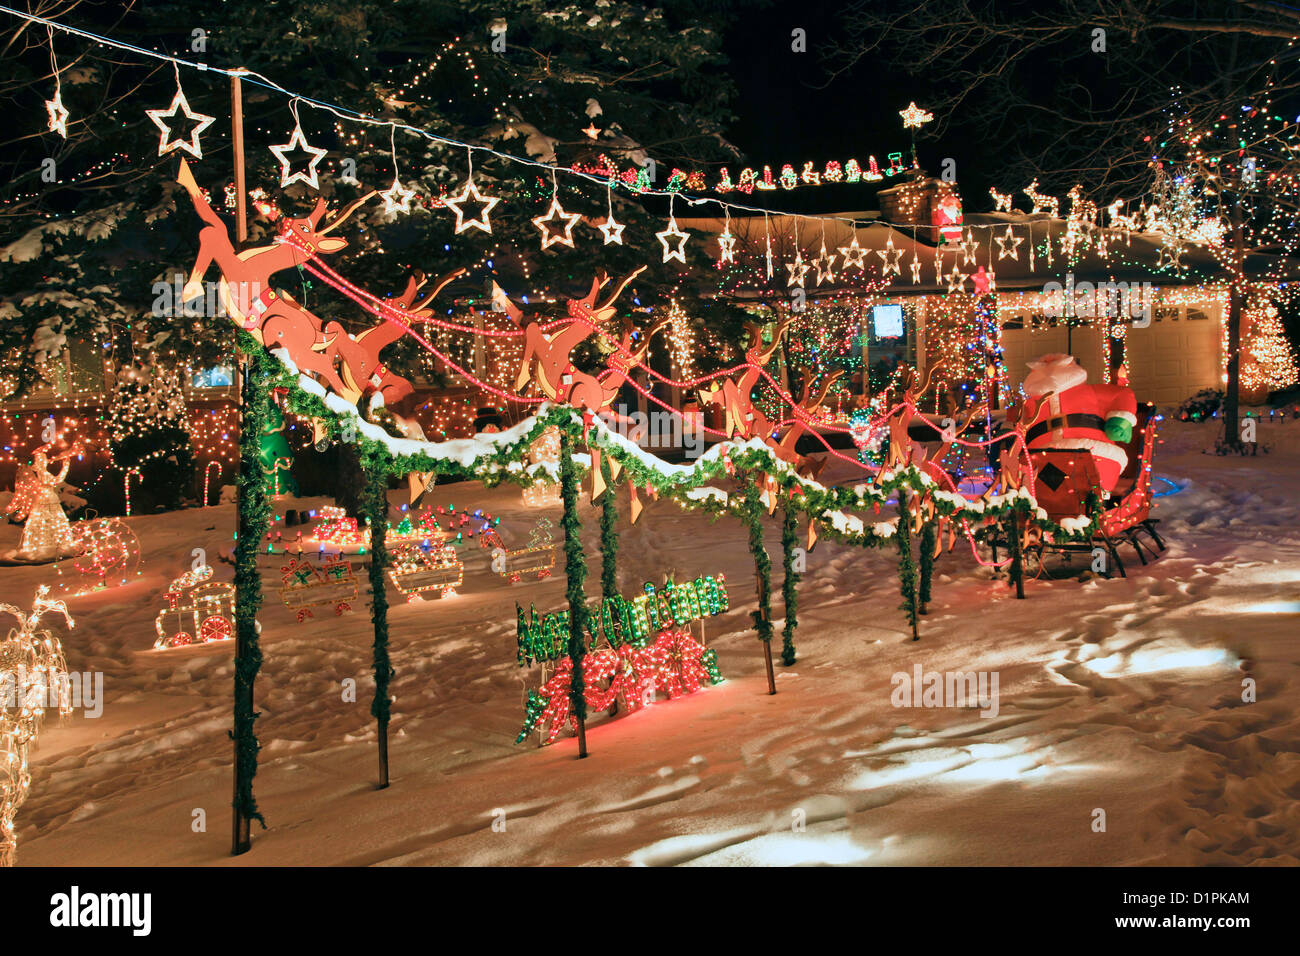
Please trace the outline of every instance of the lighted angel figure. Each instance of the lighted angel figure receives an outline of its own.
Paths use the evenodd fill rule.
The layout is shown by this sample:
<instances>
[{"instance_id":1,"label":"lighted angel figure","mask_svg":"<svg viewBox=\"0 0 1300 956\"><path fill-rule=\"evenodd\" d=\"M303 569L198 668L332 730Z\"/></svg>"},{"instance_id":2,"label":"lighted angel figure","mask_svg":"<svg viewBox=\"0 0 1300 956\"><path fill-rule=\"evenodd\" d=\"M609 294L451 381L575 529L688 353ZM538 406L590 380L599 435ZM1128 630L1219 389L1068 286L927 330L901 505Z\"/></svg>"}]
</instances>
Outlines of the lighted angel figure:
<instances>
[{"instance_id":1,"label":"lighted angel figure","mask_svg":"<svg viewBox=\"0 0 1300 956\"><path fill-rule=\"evenodd\" d=\"M29 560L45 560L68 554L73 548L70 526L61 504L59 490L69 471L73 450L49 458L46 445L35 450L25 483L19 483L26 494L27 519L16 557ZM57 474L49 472L49 461L60 461L64 462Z\"/></svg>"},{"instance_id":2,"label":"lighted angel figure","mask_svg":"<svg viewBox=\"0 0 1300 956\"><path fill-rule=\"evenodd\" d=\"M62 645L49 629L36 629L42 618L49 613L61 614L69 630L75 626L64 601L48 599L49 587L42 585L36 593L31 614L26 615L16 606L0 603L0 612L12 615L19 622L0 643L0 867L12 866L16 850L14 819L30 788L31 780L27 754L40 729L47 707L56 707L62 716L71 712L68 673Z\"/></svg>"}]
</instances>

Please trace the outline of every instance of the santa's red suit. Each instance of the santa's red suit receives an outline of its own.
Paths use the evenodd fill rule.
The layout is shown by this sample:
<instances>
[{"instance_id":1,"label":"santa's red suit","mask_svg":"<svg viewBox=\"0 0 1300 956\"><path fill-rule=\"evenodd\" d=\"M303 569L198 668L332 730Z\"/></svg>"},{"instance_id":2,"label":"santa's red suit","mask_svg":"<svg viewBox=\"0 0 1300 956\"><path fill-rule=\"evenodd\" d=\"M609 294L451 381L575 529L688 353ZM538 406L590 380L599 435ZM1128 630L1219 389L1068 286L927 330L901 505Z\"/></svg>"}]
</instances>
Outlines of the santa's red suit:
<instances>
[{"instance_id":1,"label":"santa's red suit","mask_svg":"<svg viewBox=\"0 0 1300 956\"><path fill-rule=\"evenodd\" d=\"M1023 384L1028 400L1021 420L1026 426L1026 440L1030 450L1054 448L1085 450L1093 455L1102 489L1113 492L1128 462L1127 452L1117 443L1129 441L1136 423L1136 396L1126 385L1086 384L1087 373L1070 355L1054 353L1027 364L1031 370Z\"/></svg>"}]
</instances>

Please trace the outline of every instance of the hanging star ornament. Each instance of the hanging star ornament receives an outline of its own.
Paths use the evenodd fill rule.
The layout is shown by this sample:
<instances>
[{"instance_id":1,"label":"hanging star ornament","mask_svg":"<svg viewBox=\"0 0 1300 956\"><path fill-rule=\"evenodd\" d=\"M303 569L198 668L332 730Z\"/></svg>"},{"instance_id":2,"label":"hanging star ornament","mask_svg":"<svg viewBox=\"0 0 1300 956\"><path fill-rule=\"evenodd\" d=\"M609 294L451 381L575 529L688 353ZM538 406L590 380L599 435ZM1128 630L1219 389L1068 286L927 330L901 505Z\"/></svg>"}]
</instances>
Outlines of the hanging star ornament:
<instances>
[{"instance_id":1,"label":"hanging star ornament","mask_svg":"<svg viewBox=\"0 0 1300 956\"><path fill-rule=\"evenodd\" d=\"M686 263L684 250L686 242L689 237L687 233L680 230L674 216L670 218L668 228L655 234L663 246L663 262L666 263L674 259L684 264ZM677 240L677 249L670 249L670 237Z\"/></svg>"},{"instance_id":2,"label":"hanging star ornament","mask_svg":"<svg viewBox=\"0 0 1300 956\"><path fill-rule=\"evenodd\" d=\"M460 234L473 226L491 235L492 230L488 214L501 199L483 194L471 176L463 183L460 194L444 197L443 204L454 212L456 218L455 233ZM461 206L466 204L476 204L482 207L476 217L467 219Z\"/></svg>"},{"instance_id":3,"label":"hanging star ornament","mask_svg":"<svg viewBox=\"0 0 1300 956\"><path fill-rule=\"evenodd\" d=\"M300 125L296 124L290 139L287 144L271 145L269 149L281 163L281 188L285 188L297 182L302 182L314 190L319 190L319 185L317 165L326 154L326 149L310 146L306 141ZM287 155L296 151L312 154L305 171L299 170L291 173L292 164Z\"/></svg>"},{"instance_id":4,"label":"hanging star ornament","mask_svg":"<svg viewBox=\"0 0 1300 956\"><path fill-rule=\"evenodd\" d=\"M904 251L896 248L890 236L884 250L877 250L876 254L882 259L882 276L888 275L892 272L901 276L901 258Z\"/></svg>"},{"instance_id":5,"label":"hanging star ornament","mask_svg":"<svg viewBox=\"0 0 1300 956\"><path fill-rule=\"evenodd\" d=\"M860 246L855 234L848 246L839 248L839 252L843 256L842 269L856 268L860 272L865 271L864 262L868 250Z\"/></svg>"},{"instance_id":6,"label":"hanging star ornament","mask_svg":"<svg viewBox=\"0 0 1300 956\"><path fill-rule=\"evenodd\" d=\"M810 267L810 265L803 260L801 249L797 249L795 259L791 262L784 264L789 272L787 287L798 286L802 287L804 278Z\"/></svg>"},{"instance_id":7,"label":"hanging star ornament","mask_svg":"<svg viewBox=\"0 0 1300 956\"><path fill-rule=\"evenodd\" d=\"M922 266L918 258L915 253L910 265L911 275L913 284L919 284L921 280L921 272Z\"/></svg>"},{"instance_id":8,"label":"hanging star ornament","mask_svg":"<svg viewBox=\"0 0 1300 956\"><path fill-rule=\"evenodd\" d=\"M532 219L532 222L541 234L542 250L547 249L553 245L561 244L574 248L572 232L575 223L581 218L579 214L568 214L562 207L557 196L553 195L551 204L546 213ZM551 223L561 223L564 225L552 227Z\"/></svg>"},{"instance_id":9,"label":"hanging star ornament","mask_svg":"<svg viewBox=\"0 0 1300 956\"><path fill-rule=\"evenodd\" d=\"M398 212L409 213L412 202L416 196L416 191L403 187L396 176L388 190L378 193L383 201L383 213L388 214L394 214Z\"/></svg>"},{"instance_id":10,"label":"hanging star ornament","mask_svg":"<svg viewBox=\"0 0 1300 956\"><path fill-rule=\"evenodd\" d=\"M825 282L829 282L834 280L833 268L835 256L829 255L823 241L819 254L813 261L816 271L816 285L820 286Z\"/></svg>"},{"instance_id":11,"label":"hanging star ornament","mask_svg":"<svg viewBox=\"0 0 1300 956\"><path fill-rule=\"evenodd\" d=\"M947 289L949 293L954 293L962 291L966 276L962 273L957 264L954 263L953 269L948 275Z\"/></svg>"},{"instance_id":12,"label":"hanging star ornament","mask_svg":"<svg viewBox=\"0 0 1300 956\"><path fill-rule=\"evenodd\" d=\"M598 225L597 227L604 237L604 245L614 244L623 245L622 234L626 225L616 221L611 211L603 222Z\"/></svg>"},{"instance_id":13,"label":"hanging star ornament","mask_svg":"<svg viewBox=\"0 0 1300 956\"><path fill-rule=\"evenodd\" d=\"M1015 235L1011 226L1008 225L1004 234L999 236L994 236L999 248L998 260L1008 257L1018 261L1018 247L1025 239Z\"/></svg>"},{"instance_id":14,"label":"hanging star ornament","mask_svg":"<svg viewBox=\"0 0 1300 956\"><path fill-rule=\"evenodd\" d=\"M63 104L61 96L61 89L56 88L54 98L45 101L48 115L48 131L56 132L66 140L67 134L67 123L69 116L69 112Z\"/></svg>"},{"instance_id":15,"label":"hanging star ornament","mask_svg":"<svg viewBox=\"0 0 1300 956\"><path fill-rule=\"evenodd\" d=\"M178 82L176 93L169 107L165 109L149 109L145 111L149 119L160 129L160 141L158 155L163 156L177 149L182 149L196 159L202 159L202 150L199 141L200 134L215 121L215 117L192 111ZM185 119L195 124L190 131L188 139L172 139L173 129L163 119L175 119L178 111L182 113Z\"/></svg>"},{"instance_id":16,"label":"hanging star ornament","mask_svg":"<svg viewBox=\"0 0 1300 956\"><path fill-rule=\"evenodd\" d=\"M774 258L770 238L770 233L765 237L766 249L765 253L766 267L766 279L771 280L774 275Z\"/></svg>"},{"instance_id":17,"label":"hanging star ornament","mask_svg":"<svg viewBox=\"0 0 1300 956\"><path fill-rule=\"evenodd\" d=\"M976 260L975 255L979 245L978 241L974 239L971 232L967 230L962 242L959 245L963 255L962 264L974 264Z\"/></svg>"},{"instance_id":18,"label":"hanging star ornament","mask_svg":"<svg viewBox=\"0 0 1300 956\"><path fill-rule=\"evenodd\" d=\"M735 263L734 252L734 248L737 238L730 233L729 224L718 239L720 254L718 264L731 263Z\"/></svg>"}]
</instances>

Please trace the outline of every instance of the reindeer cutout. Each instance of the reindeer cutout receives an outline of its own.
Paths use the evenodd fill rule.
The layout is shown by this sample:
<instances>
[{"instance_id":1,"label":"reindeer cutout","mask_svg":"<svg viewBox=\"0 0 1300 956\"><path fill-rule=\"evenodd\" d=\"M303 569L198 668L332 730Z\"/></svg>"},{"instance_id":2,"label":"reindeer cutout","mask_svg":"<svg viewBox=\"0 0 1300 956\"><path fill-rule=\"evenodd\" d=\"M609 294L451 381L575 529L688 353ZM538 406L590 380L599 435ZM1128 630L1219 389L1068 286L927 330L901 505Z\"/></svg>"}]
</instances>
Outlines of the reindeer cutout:
<instances>
[{"instance_id":1,"label":"reindeer cutout","mask_svg":"<svg viewBox=\"0 0 1300 956\"><path fill-rule=\"evenodd\" d=\"M352 337L338 340L336 349L342 360L341 375L347 390L342 396L354 403L365 394L381 395L385 407L391 407L413 392L412 384L394 372L380 360L380 352L408 331L410 326L394 317L386 319ZM446 286L466 272L465 268L458 268L437 280L432 291L417 299L417 294L427 281L423 273L418 272L410 278L404 292L389 302L412 319L422 318L432 314L431 302Z\"/></svg>"},{"instance_id":2,"label":"reindeer cutout","mask_svg":"<svg viewBox=\"0 0 1300 956\"><path fill-rule=\"evenodd\" d=\"M751 394L760 377L762 370L777 350L784 335L794 319L789 317L778 324L770 346L763 348L761 328L753 322L744 323L750 342L744 355L749 366L738 379L725 378L722 383L712 382L707 390L698 392L701 404L721 407L725 414L724 430L729 436L747 439L756 435L769 435L772 429L765 416L753 404Z\"/></svg>"},{"instance_id":3,"label":"reindeer cutout","mask_svg":"<svg viewBox=\"0 0 1300 956\"><path fill-rule=\"evenodd\" d=\"M507 313L525 331L525 348L514 390L519 391L535 376L539 388L551 400L581 409L588 418L596 414L612 400L619 387L607 389L597 377L577 370L570 357L574 348L597 332L615 313L613 304L626 286L645 269L644 265L623 279L604 303L596 305L598 294L608 280L600 277L593 279L591 290L584 298L567 301L567 319L561 319L562 327L551 333L544 332L542 323L535 321L527 322L521 309L504 295L497 295ZM631 352L624 347L623 354L631 357Z\"/></svg>"},{"instance_id":4,"label":"reindeer cutout","mask_svg":"<svg viewBox=\"0 0 1300 956\"><path fill-rule=\"evenodd\" d=\"M319 226L327 211L325 200L319 198L313 211L304 219L283 218L275 243L236 252L225 224L203 196L186 161L182 159L177 181L186 190L204 226L199 231L199 252L181 294L185 302L202 295L202 279L214 261L220 271L220 298L229 317L267 348L284 348L298 369L316 374L341 396L347 392L334 367L335 350L340 339L348 338L339 322L326 323L270 284L274 273L300 265L320 253L334 253L347 247L347 240L326 235L345 221L373 192L350 204L323 227Z\"/></svg>"},{"instance_id":5,"label":"reindeer cutout","mask_svg":"<svg viewBox=\"0 0 1300 956\"><path fill-rule=\"evenodd\" d=\"M933 385L934 374L943 363L936 363L927 373L924 382L918 383L918 374L914 368L905 368L900 379L901 397L898 408L890 417L888 423L889 447L884 464L886 469L895 470L911 463L913 456L913 444L908 432L917 410L917 404Z\"/></svg>"},{"instance_id":6,"label":"reindeer cutout","mask_svg":"<svg viewBox=\"0 0 1300 956\"><path fill-rule=\"evenodd\" d=\"M796 406L803 414L796 411L794 422L779 442L769 439L765 439L778 458L794 466L797 473L814 480L826 464L825 456L816 459L796 453L798 440L808 429L808 424L824 404L826 396L834 382L843 374L841 369L828 376L814 397L809 398L810 384L805 382Z\"/></svg>"}]
</instances>

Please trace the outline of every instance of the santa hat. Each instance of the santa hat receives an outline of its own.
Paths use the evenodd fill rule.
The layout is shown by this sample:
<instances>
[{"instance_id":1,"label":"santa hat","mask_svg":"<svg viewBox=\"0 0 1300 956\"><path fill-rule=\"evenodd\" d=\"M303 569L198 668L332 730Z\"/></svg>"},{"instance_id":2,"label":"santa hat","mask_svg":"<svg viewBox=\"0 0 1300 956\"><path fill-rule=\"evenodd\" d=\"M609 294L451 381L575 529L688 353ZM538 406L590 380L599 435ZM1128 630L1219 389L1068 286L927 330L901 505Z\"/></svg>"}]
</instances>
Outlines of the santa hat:
<instances>
[{"instance_id":1,"label":"santa hat","mask_svg":"<svg viewBox=\"0 0 1300 956\"><path fill-rule=\"evenodd\" d=\"M1028 363L1031 372L1025 379L1023 385L1026 394L1032 397L1042 396L1050 392L1058 394L1086 382L1088 373L1080 366L1072 355L1061 353L1050 353Z\"/></svg>"}]
</instances>

